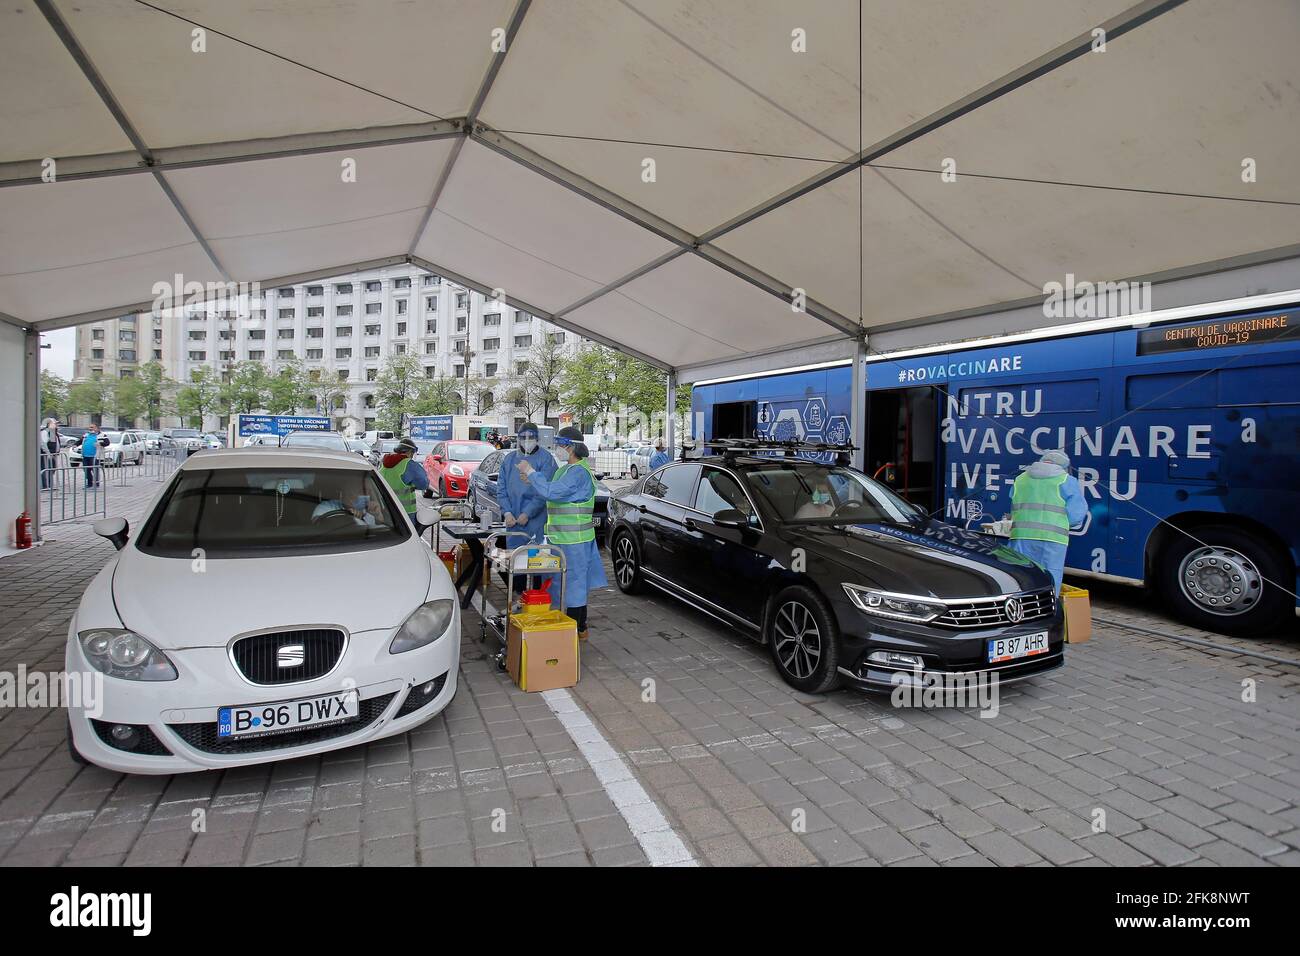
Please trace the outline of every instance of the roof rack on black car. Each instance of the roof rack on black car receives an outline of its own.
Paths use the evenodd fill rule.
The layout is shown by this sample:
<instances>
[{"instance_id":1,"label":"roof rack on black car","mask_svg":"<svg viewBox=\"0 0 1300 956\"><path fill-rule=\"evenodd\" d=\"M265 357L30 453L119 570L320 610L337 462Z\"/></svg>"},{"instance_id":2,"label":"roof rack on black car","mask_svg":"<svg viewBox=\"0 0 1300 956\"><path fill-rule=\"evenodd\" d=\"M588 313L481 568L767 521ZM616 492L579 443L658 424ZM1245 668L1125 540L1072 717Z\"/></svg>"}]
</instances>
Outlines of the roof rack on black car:
<instances>
[{"instance_id":1,"label":"roof rack on black car","mask_svg":"<svg viewBox=\"0 0 1300 956\"><path fill-rule=\"evenodd\" d=\"M744 455L761 455L765 453L781 453L784 457L793 458L802 453L813 453L817 454L834 453L839 463L848 464L850 455L856 448L850 443L836 444L821 442L757 438L729 438L697 441L691 448L696 458L709 452L705 449L716 449L716 453L729 457Z\"/></svg>"}]
</instances>

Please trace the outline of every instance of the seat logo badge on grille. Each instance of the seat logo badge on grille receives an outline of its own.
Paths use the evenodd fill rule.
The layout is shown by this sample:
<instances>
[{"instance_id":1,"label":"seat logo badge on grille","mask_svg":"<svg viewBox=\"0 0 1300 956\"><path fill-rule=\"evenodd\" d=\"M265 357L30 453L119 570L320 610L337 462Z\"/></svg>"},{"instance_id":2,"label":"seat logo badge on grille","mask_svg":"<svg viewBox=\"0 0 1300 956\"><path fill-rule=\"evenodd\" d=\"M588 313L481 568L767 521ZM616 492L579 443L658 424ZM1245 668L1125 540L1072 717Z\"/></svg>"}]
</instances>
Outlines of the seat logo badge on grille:
<instances>
[{"instance_id":1,"label":"seat logo badge on grille","mask_svg":"<svg viewBox=\"0 0 1300 956\"><path fill-rule=\"evenodd\" d=\"M278 648L276 656L277 668L289 668L303 665L305 658L305 650L303 644L287 644Z\"/></svg>"},{"instance_id":2,"label":"seat logo badge on grille","mask_svg":"<svg viewBox=\"0 0 1300 956\"><path fill-rule=\"evenodd\" d=\"M1021 600L1013 597L1008 599L1004 606L1005 613L1008 620L1013 624L1021 621L1024 616L1024 609Z\"/></svg>"}]
</instances>

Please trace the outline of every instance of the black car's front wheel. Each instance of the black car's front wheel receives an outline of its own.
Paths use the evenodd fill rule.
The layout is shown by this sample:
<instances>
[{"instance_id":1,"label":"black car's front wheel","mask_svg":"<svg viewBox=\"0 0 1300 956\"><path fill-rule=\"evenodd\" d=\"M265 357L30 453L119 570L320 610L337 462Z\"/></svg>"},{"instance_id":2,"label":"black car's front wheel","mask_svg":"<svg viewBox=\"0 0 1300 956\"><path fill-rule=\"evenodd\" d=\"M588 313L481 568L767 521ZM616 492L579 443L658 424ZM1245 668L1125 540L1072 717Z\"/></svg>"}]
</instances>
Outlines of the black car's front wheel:
<instances>
[{"instance_id":1,"label":"black car's front wheel","mask_svg":"<svg viewBox=\"0 0 1300 956\"><path fill-rule=\"evenodd\" d=\"M820 594L803 585L793 585L781 591L776 597L767 616L767 642L777 669L783 679L791 686L806 693L819 694L835 689L840 684L840 676L837 670L839 654L839 633L833 614Z\"/></svg>"},{"instance_id":2,"label":"black car's front wheel","mask_svg":"<svg viewBox=\"0 0 1300 956\"><path fill-rule=\"evenodd\" d=\"M617 585L623 593L635 595L642 592L644 586L637 546L630 533L625 530L617 533L612 541L612 561Z\"/></svg>"}]
</instances>

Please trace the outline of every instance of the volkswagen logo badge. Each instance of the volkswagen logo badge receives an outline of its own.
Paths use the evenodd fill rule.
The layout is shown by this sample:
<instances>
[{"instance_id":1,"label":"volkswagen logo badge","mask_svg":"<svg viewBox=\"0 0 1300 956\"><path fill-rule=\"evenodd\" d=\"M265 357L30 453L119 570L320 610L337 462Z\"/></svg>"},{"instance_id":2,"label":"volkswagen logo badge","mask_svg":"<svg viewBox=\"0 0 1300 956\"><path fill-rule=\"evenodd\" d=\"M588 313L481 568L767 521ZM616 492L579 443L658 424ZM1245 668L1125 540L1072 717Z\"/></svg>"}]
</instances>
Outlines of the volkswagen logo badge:
<instances>
[{"instance_id":1,"label":"volkswagen logo badge","mask_svg":"<svg viewBox=\"0 0 1300 956\"><path fill-rule=\"evenodd\" d=\"M303 644L289 644L278 647L276 654L277 668L288 668L300 666L305 662L305 649Z\"/></svg>"},{"instance_id":2,"label":"volkswagen logo badge","mask_svg":"<svg viewBox=\"0 0 1300 956\"><path fill-rule=\"evenodd\" d=\"M1005 602L1004 609L1007 618L1010 623L1018 623L1024 618L1024 610L1020 598L1012 597Z\"/></svg>"}]
</instances>

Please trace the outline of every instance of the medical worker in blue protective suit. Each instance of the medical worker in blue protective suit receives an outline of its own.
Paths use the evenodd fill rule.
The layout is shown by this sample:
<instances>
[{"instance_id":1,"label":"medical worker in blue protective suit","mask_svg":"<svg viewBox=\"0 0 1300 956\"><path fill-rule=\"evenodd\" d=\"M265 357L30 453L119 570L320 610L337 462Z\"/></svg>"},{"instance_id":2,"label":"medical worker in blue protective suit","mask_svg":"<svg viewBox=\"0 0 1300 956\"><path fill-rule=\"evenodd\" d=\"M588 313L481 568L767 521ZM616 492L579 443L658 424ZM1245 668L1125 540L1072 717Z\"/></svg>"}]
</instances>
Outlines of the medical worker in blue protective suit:
<instances>
[{"instance_id":1,"label":"medical worker in blue protective suit","mask_svg":"<svg viewBox=\"0 0 1300 956\"><path fill-rule=\"evenodd\" d=\"M587 461L588 450L578 429L570 426L560 430L556 437L556 446L569 452L568 461L549 479L522 459L518 464L518 470L547 502L546 541L560 547L565 556L565 612L576 621L579 639L586 640L588 636L587 611L588 591L609 586L596 543L594 527L595 478ZM552 580L552 601L556 598L555 586Z\"/></svg>"},{"instance_id":2,"label":"medical worker in blue protective suit","mask_svg":"<svg viewBox=\"0 0 1300 956\"><path fill-rule=\"evenodd\" d=\"M518 468L519 461L526 461L533 470L550 480L557 468L556 461L549 451L540 447L538 427L532 423L523 423L517 431L517 447L505 455L498 472L498 504L502 511L505 525L509 528L527 533L530 543L541 543L546 519L546 500L521 474ZM523 543L521 539L512 536L510 543L513 548Z\"/></svg>"},{"instance_id":3,"label":"medical worker in blue protective suit","mask_svg":"<svg viewBox=\"0 0 1300 956\"><path fill-rule=\"evenodd\" d=\"M653 471L670 462L671 458L665 450L664 440L661 438L656 440L654 447L655 451L650 458L649 463L649 469Z\"/></svg>"},{"instance_id":4,"label":"medical worker in blue protective suit","mask_svg":"<svg viewBox=\"0 0 1300 956\"><path fill-rule=\"evenodd\" d=\"M1079 482L1067 472L1071 461L1064 451L1054 450L1044 453L1039 461L1032 464L1015 480L1012 493L1012 524L1009 546L1051 573L1058 595L1061 590L1070 530L1082 526L1088 511Z\"/></svg>"}]
</instances>

